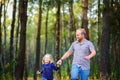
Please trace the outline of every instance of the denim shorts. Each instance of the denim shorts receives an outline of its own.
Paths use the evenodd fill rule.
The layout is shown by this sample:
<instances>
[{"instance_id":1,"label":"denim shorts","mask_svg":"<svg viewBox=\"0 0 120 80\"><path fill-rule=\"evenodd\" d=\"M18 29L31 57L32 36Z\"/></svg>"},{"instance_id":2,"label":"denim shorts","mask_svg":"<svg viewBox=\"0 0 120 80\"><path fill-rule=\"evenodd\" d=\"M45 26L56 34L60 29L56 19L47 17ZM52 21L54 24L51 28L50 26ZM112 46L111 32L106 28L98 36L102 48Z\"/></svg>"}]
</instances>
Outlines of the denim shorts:
<instances>
[{"instance_id":1,"label":"denim shorts","mask_svg":"<svg viewBox=\"0 0 120 80\"><path fill-rule=\"evenodd\" d=\"M71 80L78 80L78 75L80 75L80 80L88 80L89 72L90 74L90 69L88 70L82 70L82 68L77 66L76 64L72 64L71 76Z\"/></svg>"}]
</instances>

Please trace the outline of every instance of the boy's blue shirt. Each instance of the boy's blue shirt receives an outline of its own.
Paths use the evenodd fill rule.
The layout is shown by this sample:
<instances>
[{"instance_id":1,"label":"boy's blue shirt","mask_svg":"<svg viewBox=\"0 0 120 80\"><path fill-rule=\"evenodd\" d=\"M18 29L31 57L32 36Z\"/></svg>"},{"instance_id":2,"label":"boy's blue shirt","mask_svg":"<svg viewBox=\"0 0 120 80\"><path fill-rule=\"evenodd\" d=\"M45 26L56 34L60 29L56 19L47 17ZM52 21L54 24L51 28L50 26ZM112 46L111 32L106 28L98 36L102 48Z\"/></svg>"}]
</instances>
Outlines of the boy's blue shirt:
<instances>
[{"instance_id":1,"label":"boy's blue shirt","mask_svg":"<svg viewBox=\"0 0 120 80\"><path fill-rule=\"evenodd\" d=\"M46 79L48 80L53 80L53 70L57 70L56 71L60 68L54 65L56 64L52 63L48 63L50 64L42 64L42 66L43 70L41 71L42 75L42 77L48 78Z\"/></svg>"}]
</instances>

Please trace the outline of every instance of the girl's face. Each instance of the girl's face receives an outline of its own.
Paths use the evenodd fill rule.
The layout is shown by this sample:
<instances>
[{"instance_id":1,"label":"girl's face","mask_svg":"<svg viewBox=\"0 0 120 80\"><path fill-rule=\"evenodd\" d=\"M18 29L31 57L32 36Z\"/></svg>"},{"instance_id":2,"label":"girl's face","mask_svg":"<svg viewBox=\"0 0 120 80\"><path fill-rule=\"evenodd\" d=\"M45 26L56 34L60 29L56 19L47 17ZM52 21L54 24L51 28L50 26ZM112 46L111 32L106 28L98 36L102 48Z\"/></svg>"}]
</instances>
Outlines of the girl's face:
<instances>
[{"instance_id":1,"label":"girl's face","mask_svg":"<svg viewBox=\"0 0 120 80\"><path fill-rule=\"evenodd\" d=\"M50 63L50 58L49 57L45 57L44 60L45 65L46 64Z\"/></svg>"}]
</instances>

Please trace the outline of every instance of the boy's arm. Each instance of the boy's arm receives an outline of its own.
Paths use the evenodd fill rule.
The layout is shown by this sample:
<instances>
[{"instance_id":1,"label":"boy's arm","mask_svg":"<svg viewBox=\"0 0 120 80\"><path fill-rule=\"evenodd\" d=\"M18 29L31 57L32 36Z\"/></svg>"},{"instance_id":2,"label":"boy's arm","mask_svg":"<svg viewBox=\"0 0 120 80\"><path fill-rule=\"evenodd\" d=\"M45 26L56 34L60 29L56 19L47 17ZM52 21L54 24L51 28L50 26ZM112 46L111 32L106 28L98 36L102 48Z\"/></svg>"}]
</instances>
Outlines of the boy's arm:
<instances>
[{"instance_id":1,"label":"boy's arm","mask_svg":"<svg viewBox=\"0 0 120 80\"><path fill-rule=\"evenodd\" d=\"M91 50L91 51L90 55L84 57L84 59L89 60L96 55L96 51L95 50Z\"/></svg>"},{"instance_id":2,"label":"boy's arm","mask_svg":"<svg viewBox=\"0 0 120 80\"><path fill-rule=\"evenodd\" d=\"M62 64L62 60L63 60L69 57L73 52L69 50L60 58L61 59L57 61L57 64L60 65Z\"/></svg>"},{"instance_id":3,"label":"boy's arm","mask_svg":"<svg viewBox=\"0 0 120 80\"><path fill-rule=\"evenodd\" d=\"M63 60L69 57L72 53L72 51L68 50L61 58L61 60Z\"/></svg>"}]
</instances>

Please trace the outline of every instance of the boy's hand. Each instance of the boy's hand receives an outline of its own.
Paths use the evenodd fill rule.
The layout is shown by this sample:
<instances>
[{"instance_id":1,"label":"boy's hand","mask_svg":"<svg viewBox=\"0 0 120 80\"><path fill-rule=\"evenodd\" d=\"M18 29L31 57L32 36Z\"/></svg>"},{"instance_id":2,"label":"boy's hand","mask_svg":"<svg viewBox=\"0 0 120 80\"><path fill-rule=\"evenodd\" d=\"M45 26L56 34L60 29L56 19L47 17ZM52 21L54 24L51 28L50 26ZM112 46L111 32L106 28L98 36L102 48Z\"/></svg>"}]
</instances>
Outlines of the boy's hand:
<instances>
[{"instance_id":1,"label":"boy's hand","mask_svg":"<svg viewBox=\"0 0 120 80\"><path fill-rule=\"evenodd\" d=\"M57 65L62 65L62 60L61 59L57 61Z\"/></svg>"},{"instance_id":2,"label":"boy's hand","mask_svg":"<svg viewBox=\"0 0 120 80\"><path fill-rule=\"evenodd\" d=\"M90 60L90 57L89 56L85 56L84 59L86 60Z\"/></svg>"}]
</instances>

